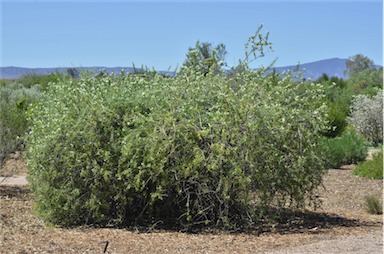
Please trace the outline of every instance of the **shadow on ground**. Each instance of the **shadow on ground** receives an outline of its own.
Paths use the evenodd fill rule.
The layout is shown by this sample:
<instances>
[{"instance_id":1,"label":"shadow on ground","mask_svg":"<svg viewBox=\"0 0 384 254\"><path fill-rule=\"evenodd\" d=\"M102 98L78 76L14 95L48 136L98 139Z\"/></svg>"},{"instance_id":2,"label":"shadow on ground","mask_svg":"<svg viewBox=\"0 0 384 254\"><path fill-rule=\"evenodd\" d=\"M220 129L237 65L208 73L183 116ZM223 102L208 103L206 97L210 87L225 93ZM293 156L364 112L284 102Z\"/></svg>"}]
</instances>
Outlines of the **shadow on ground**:
<instances>
[{"instance_id":1,"label":"shadow on ground","mask_svg":"<svg viewBox=\"0 0 384 254\"><path fill-rule=\"evenodd\" d=\"M377 224L370 222L364 222L354 219L345 218L335 214L323 213L307 211L295 211L285 210L277 220L273 227L266 228L266 231L271 231L283 234L304 233L312 233L314 234L321 233L322 230L327 229L338 228L342 227L346 228L363 227L370 226L374 226Z\"/></svg>"},{"instance_id":2,"label":"shadow on ground","mask_svg":"<svg viewBox=\"0 0 384 254\"><path fill-rule=\"evenodd\" d=\"M32 196L30 190L25 186L9 186L3 185L5 186L0 186L0 199L10 199L23 200L32 199Z\"/></svg>"},{"instance_id":3,"label":"shadow on ground","mask_svg":"<svg viewBox=\"0 0 384 254\"><path fill-rule=\"evenodd\" d=\"M313 234L317 234L321 233L325 230L336 228L350 228L363 227L380 226L378 222L366 222L342 217L336 214L323 213L308 211L294 211L287 209L283 210L270 211L275 214L279 214L276 219L267 223L261 223L245 230L241 229L230 232L235 233L244 233L260 235L267 233L292 234L302 233ZM31 200L33 199L33 195L26 186L0 186L0 199L20 201ZM208 228L196 229L188 232L190 233L222 233L222 229ZM151 232L161 230L172 231L176 232L184 230L180 229L168 230L160 227L144 228L138 230L141 232ZM137 227L133 228L135 229L123 228L130 231L131 230L138 231ZM110 228L122 228L120 227L107 227ZM100 228L98 225L94 228Z\"/></svg>"}]
</instances>

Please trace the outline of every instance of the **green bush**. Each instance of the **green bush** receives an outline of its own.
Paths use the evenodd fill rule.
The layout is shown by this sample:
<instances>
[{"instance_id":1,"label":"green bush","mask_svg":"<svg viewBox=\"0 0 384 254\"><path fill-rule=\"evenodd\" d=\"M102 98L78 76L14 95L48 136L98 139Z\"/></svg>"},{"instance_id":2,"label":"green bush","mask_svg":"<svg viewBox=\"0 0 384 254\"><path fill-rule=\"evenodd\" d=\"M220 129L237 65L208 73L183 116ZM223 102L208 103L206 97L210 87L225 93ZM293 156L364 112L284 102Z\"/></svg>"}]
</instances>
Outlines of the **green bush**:
<instances>
[{"instance_id":1,"label":"green bush","mask_svg":"<svg viewBox=\"0 0 384 254\"><path fill-rule=\"evenodd\" d=\"M329 78L327 74L323 74L316 82L320 82L325 88L326 92L326 102L328 106L329 110L328 115L329 124L329 128L324 132L324 136L329 137L336 137L341 135L346 128L348 124L347 117L349 114L352 97L352 92L347 86L347 82L337 77L333 77Z\"/></svg>"},{"instance_id":2,"label":"green bush","mask_svg":"<svg viewBox=\"0 0 384 254\"><path fill-rule=\"evenodd\" d=\"M252 59L264 54L263 47L270 45L258 31L247 43L245 60L241 61L230 77L215 68L203 73L192 66L186 66L174 77L165 77L154 72L137 75L113 75L84 76L78 80L62 80L49 86L40 103L31 108L29 118L32 124L27 140L27 162L31 187L36 199L36 207L40 214L49 221L59 225L106 224L125 226L143 226L160 225L190 230L202 226L211 226L234 229L250 227L269 214L269 208L296 207L305 207L307 199L313 205L318 204L313 191L321 184L323 163L316 151L320 134L327 126L325 115L328 110L324 102L325 96L323 86L302 82L297 82L288 74L278 80L275 75L264 75L265 70L252 71L247 65Z\"/></svg>"},{"instance_id":3,"label":"green bush","mask_svg":"<svg viewBox=\"0 0 384 254\"><path fill-rule=\"evenodd\" d=\"M355 75L350 76L348 80L347 79L348 86L354 93L356 95L363 94L372 96L376 94L378 89L383 89L383 69L381 66L381 68L377 70L371 69L367 69L360 72Z\"/></svg>"},{"instance_id":4,"label":"green bush","mask_svg":"<svg viewBox=\"0 0 384 254\"><path fill-rule=\"evenodd\" d=\"M35 86L32 88L25 88L22 84L14 83L0 88L0 113L1 111L0 120L0 165L2 165L3 161L7 154L14 151L19 148L22 143L22 139L28 128L27 118L26 114L28 105L38 100L41 92L40 86Z\"/></svg>"},{"instance_id":5,"label":"green bush","mask_svg":"<svg viewBox=\"0 0 384 254\"><path fill-rule=\"evenodd\" d=\"M335 168L343 165L355 163L362 161L366 158L367 154L367 147L366 143L364 139L361 135L357 134L353 129L346 129L339 137L333 138L323 138L322 143L320 147L320 152L325 160L328 168Z\"/></svg>"},{"instance_id":6,"label":"green bush","mask_svg":"<svg viewBox=\"0 0 384 254\"><path fill-rule=\"evenodd\" d=\"M349 111L349 106L348 102L346 102L344 98L336 98L333 100L329 100L328 98L327 102L329 110L328 115L329 123L329 127L325 133L324 132L324 136L329 137L336 137L341 135L347 127L348 123L347 119Z\"/></svg>"},{"instance_id":7,"label":"green bush","mask_svg":"<svg viewBox=\"0 0 384 254\"><path fill-rule=\"evenodd\" d=\"M366 161L357 165L354 171L354 174L357 175L371 179L383 179L383 153L382 149L379 153L373 154L373 160Z\"/></svg>"},{"instance_id":8,"label":"green bush","mask_svg":"<svg viewBox=\"0 0 384 254\"><path fill-rule=\"evenodd\" d=\"M320 85L293 82L288 76L276 84L271 81L273 77L265 77L259 72L247 70L228 81L226 77L200 74L190 75L179 75L175 78L169 78L158 75L135 75L105 76L100 78L84 77L77 83L70 81L53 84L44 96L41 102L30 110L32 126L27 142L27 156L31 187L36 196L37 208L41 215L51 222L62 225L95 224L111 224L149 226L154 223L190 229L202 225L230 228L250 226L262 215L267 215L267 208L271 205L283 206L289 201L292 206L301 207L305 205L305 200L321 182L323 165L315 152L319 133L325 127L324 114L327 110L322 103L324 96ZM234 82L239 82L236 91L232 89Z\"/></svg>"}]
</instances>

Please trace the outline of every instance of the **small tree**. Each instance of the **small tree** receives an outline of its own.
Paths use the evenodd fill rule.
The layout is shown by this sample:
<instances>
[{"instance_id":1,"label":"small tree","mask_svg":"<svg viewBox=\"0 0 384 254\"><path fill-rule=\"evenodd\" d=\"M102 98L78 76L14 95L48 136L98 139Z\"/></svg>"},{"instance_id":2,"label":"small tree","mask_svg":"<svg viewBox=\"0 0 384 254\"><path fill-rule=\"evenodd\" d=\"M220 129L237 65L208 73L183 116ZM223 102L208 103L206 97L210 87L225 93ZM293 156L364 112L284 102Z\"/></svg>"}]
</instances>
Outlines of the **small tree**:
<instances>
[{"instance_id":1,"label":"small tree","mask_svg":"<svg viewBox=\"0 0 384 254\"><path fill-rule=\"evenodd\" d=\"M75 68L68 68L67 71L68 75L70 75L70 77L75 78L79 78L80 76L79 71Z\"/></svg>"},{"instance_id":2,"label":"small tree","mask_svg":"<svg viewBox=\"0 0 384 254\"><path fill-rule=\"evenodd\" d=\"M225 48L225 45L221 43L217 45L217 46L213 48L212 44L208 42L201 43L197 41L194 48L190 48L187 54L187 58L182 67L191 67L204 75L206 75L211 71L215 72L219 70L226 63L224 62L227 52Z\"/></svg>"},{"instance_id":3,"label":"small tree","mask_svg":"<svg viewBox=\"0 0 384 254\"><path fill-rule=\"evenodd\" d=\"M383 142L383 95L382 90L379 90L377 94L371 98L366 95L360 95L356 96L352 103L351 112L351 116L349 120L355 127L357 131L361 133L368 141L372 142L376 145Z\"/></svg>"},{"instance_id":4,"label":"small tree","mask_svg":"<svg viewBox=\"0 0 384 254\"><path fill-rule=\"evenodd\" d=\"M347 60L346 65L347 70L345 72L351 76L355 75L365 70L370 69L374 69L374 63L372 60L365 56L361 54L358 54L351 57Z\"/></svg>"}]
</instances>

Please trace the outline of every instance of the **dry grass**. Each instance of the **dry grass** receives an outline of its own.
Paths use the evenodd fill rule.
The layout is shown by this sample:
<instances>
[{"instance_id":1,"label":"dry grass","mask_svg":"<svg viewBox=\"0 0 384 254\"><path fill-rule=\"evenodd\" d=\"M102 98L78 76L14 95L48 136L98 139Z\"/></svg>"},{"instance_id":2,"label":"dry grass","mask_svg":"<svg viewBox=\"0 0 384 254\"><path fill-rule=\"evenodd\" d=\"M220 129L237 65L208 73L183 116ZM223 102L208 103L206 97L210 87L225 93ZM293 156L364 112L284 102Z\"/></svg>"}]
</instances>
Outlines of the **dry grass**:
<instances>
[{"instance_id":1,"label":"dry grass","mask_svg":"<svg viewBox=\"0 0 384 254\"><path fill-rule=\"evenodd\" d=\"M308 211L301 213L289 213L284 221L271 227L266 227L255 232L242 233L210 232L192 234L170 231L156 231L148 233L138 232L133 230L106 228L80 228L68 229L51 227L46 225L36 217L32 209L33 205L33 195L29 192L28 187L0 186L0 247L1 253L102 253L104 245L98 243L104 240L109 240L108 253L252 253L263 252L331 239L337 236L357 235L371 232L375 234L382 234L382 216L367 214L364 205L364 197L368 195L382 195L383 184L382 180L370 180L352 175L353 164L340 170L329 170L324 177L325 190L320 189L319 194L324 203L319 211ZM0 171L0 175L25 173L25 167L15 167L10 174L9 169ZM23 161L19 158L13 162L20 166Z\"/></svg>"}]
</instances>

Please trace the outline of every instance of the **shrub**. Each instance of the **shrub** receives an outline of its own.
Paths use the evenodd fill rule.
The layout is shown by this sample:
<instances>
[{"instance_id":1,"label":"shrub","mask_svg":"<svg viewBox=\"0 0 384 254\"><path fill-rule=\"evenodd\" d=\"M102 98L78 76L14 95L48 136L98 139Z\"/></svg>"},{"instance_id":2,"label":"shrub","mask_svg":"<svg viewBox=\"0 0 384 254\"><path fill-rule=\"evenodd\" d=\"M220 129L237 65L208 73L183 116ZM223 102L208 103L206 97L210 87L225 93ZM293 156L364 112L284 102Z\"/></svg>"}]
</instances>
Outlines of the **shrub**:
<instances>
[{"instance_id":1,"label":"shrub","mask_svg":"<svg viewBox=\"0 0 384 254\"><path fill-rule=\"evenodd\" d=\"M357 134L353 129L348 129L342 133L341 136L334 138L323 138L322 143L320 147L320 152L324 158L326 162L327 167L331 168L335 168L343 165L355 163L362 161L366 158L367 154L367 146L364 139L361 135Z\"/></svg>"},{"instance_id":2,"label":"shrub","mask_svg":"<svg viewBox=\"0 0 384 254\"><path fill-rule=\"evenodd\" d=\"M0 88L2 88L8 85L13 82L12 80L2 79L0 79Z\"/></svg>"},{"instance_id":3,"label":"shrub","mask_svg":"<svg viewBox=\"0 0 384 254\"><path fill-rule=\"evenodd\" d=\"M347 127L348 123L348 117L350 109L351 99L351 93L347 89L335 88L332 89L328 88L327 100L326 100L329 110L328 115L329 123L329 127L324 135L328 137L335 137L340 136L344 132Z\"/></svg>"},{"instance_id":4,"label":"shrub","mask_svg":"<svg viewBox=\"0 0 384 254\"><path fill-rule=\"evenodd\" d=\"M381 68L376 70L374 69L368 69L361 71L361 72L351 76L347 79L348 86L354 93L356 95L360 94L371 95L371 96L376 94L377 93L377 89L383 89L383 68L381 67Z\"/></svg>"},{"instance_id":5,"label":"shrub","mask_svg":"<svg viewBox=\"0 0 384 254\"><path fill-rule=\"evenodd\" d=\"M383 214L383 208L381 199L375 196L368 196L366 197L365 198L365 204L367 212L371 214L377 214L375 215Z\"/></svg>"},{"instance_id":6,"label":"shrub","mask_svg":"<svg viewBox=\"0 0 384 254\"><path fill-rule=\"evenodd\" d=\"M264 216L272 216L267 213L269 206L285 207L287 203L293 207L303 207L308 197L315 201L313 192L322 181L322 160L316 155L319 133L326 127L325 116L324 93L321 85L293 82L289 75L277 81L273 76L263 76L263 70L253 71L244 65L241 73L237 73L231 78L211 73L199 73L187 67L174 78L164 77L158 74L83 77L76 83L70 80L52 84L44 95L42 101L30 110L31 129L27 141L27 154L30 181L40 215L52 222L60 225L103 224L147 226L162 224L166 227L176 227L189 230L202 226L216 226L224 228L242 228L251 226Z\"/></svg>"},{"instance_id":7,"label":"shrub","mask_svg":"<svg viewBox=\"0 0 384 254\"><path fill-rule=\"evenodd\" d=\"M14 83L0 88L0 99L1 97L0 106L1 113L0 124L0 165L2 165L5 156L19 148L22 143L22 139L28 128L26 113L28 105L33 102L38 100L40 95L40 87L36 86L32 88L26 88L22 85Z\"/></svg>"},{"instance_id":8,"label":"shrub","mask_svg":"<svg viewBox=\"0 0 384 254\"><path fill-rule=\"evenodd\" d=\"M323 74L316 82L320 82L325 88L326 92L326 102L328 106L329 110L328 115L329 124L329 128L324 132L324 136L329 137L336 137L341 135L346 128L348 124L347 118L349 114L349 110L351 102L352 96L352 92L347 86L346 81L337 77L333 77L329 78L327 74Z\"/></svg>"},{"instance_id":9,"label":"shrub","mask_svg":"<svg viewBox=\"0 0 384 254\"><path fill-rule=\"evenodd\" d=\"M372 142L377 145L383 141L383 90L378 90L377 94L371 98L365 95L360 95L356 96L353 102L351 109L351 116L349 120L355 127L357 131L363 135L367 140L367 141Z\"/></svg>"},{"instance_id":10,"label":"shrub","mask_svg":"<svg viewBox=\"0 0 384 254\"><path fill-rule=\"evenodd\" d=\"M383 153L382 149L379 153L375 154L373 154L373 160L366 161L362 163L357 165L354 171L354 174L357 175L372 179L383 179Z\"/></svg>"},{"instance_id":11,"label":"shrub","mask_svg":"<svg viewBox=\"0 0 384 254\"><path fill-rule=\"evenodd\" d=\"M341 101L338 101L334 102L329 102L329 127L325 133L323 134L327 137L336 137L341 135L346 128L348 124L347 119L347 114L343 108L344 105L339 102Z\"/></svg>"},{"instance_id":12,"label":"shrub","mask_svg":"<svg viewBox=\"0 0 384 254\"><path fill-rule=\"evenodd\" d=\"M282 79L279 84L273 84L257 72L248 71L239 76L246 85L240 86L236 93L232 89L233 81L220 76L204 76L167 78L157 75L150 77L131 75L114 77L108 76L98 79L87 77L77 82L60 82L52 86L39 104L32 108L30 118L33 123L29 137L27 154L31 186L36 195L37 206L42 216L55 223L63 225L104 223L149 225L161 221L166 224L188 228L201 224L213 226L234 227L252 224L255 219L254 212L265 214L267 207L276 201L281 207L289 199L292 205L303 206L305 198L312 195L312 190L321 183L321 162L314 152L319 131L324 127L321 87L317 85L292 83L289 78ZM299 86L306 86L305 94L297 94Z\"/></svg>"}]
</instances>

